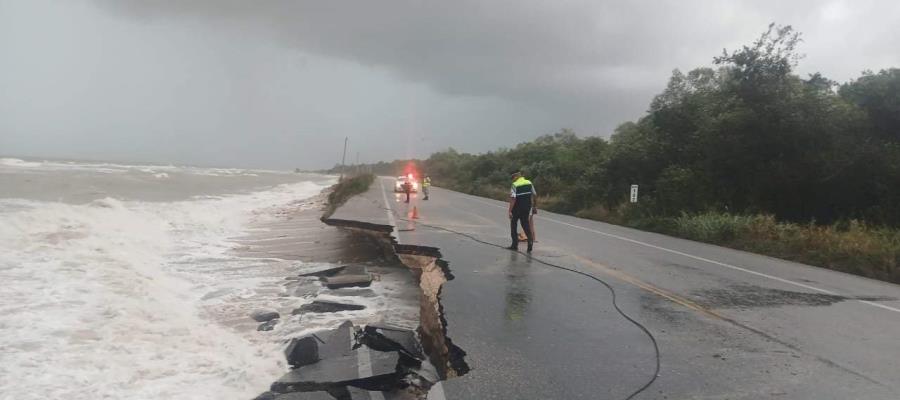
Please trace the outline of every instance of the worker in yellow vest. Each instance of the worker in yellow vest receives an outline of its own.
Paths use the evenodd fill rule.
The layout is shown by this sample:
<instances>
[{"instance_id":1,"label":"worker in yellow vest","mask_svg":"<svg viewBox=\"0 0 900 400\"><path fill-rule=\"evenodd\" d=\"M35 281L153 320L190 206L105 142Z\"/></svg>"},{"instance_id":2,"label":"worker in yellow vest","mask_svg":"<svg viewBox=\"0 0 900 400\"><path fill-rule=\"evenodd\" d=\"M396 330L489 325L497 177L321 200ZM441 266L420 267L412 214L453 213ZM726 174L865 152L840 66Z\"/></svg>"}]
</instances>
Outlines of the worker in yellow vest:
<instances>
[{"instance_id":1,"label":"worker in yellow vest","mask_svg":"<svg viewBox=\"0 0 900 400\"><path fill-rule=\"evenodd\" d=\"M536 192L532 183L523 177L519 171L512 174L512 184L511 188L508 212L508 216L510 220L510 226L512 243L507 249L514 250L518 250L518 244L519 240L517 232L517 227L520 223L527 238L527 251L531 252L533 248L533 232L530 226L530 216L536 213Z\"/></svg>"},{"instance_id":2,"label":"worker in yellow vest","mask_svg":"<svg viewBox=\"0 0 900 400\"><path fill-rule=\"evenodd\" d=\"M423 180L422 186L423 190L424 197L423 200L428 200L429 198L429 190L431 185L431 181L430 177L426 174Z\"/></svg>"}]
</instances>

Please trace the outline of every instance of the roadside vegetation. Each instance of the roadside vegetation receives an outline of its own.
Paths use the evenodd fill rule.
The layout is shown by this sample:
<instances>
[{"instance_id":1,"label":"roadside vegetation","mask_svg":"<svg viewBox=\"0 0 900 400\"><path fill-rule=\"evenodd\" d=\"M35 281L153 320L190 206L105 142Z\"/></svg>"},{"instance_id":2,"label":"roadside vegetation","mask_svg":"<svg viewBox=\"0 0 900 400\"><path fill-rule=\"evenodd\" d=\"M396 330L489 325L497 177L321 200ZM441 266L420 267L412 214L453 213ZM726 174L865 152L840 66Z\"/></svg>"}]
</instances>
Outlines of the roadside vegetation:
<instances>
[{"instance_id":1,"label":"roadside vegetation","mask_svg":"<svg viewBox=\"0 0 900 400\"><path fill-rule=\"evenodd\" d=\"M873 226L857 220L843 221L828 225L809 223L803 224L777 221L773 215L738 215L719 212L706 212L695 214L685 214L675 217L658 217L626 221L625 225L675 236L771 256L896 283L900 283L900 230Z\"/></svg>"},{"instance_id":2,"label":"roadside vegetation","mask_svg":"<svg viewBox=\"0 0 900 400\"><path fill-rule=\"evenodd\" d=\"M366 192L374 181L374 175L370 173L363 173L350 176L348 176L332 187L331 191L328 196L326 208L322 218L325 219L330 217L340 205L344 204L352 196Z\"/></svg>"},{"instance_id":3,"label":"roadside vegetation","mask_svg":"<svg viewBox=\"0 0 900 400\"><path fill-rule=\"evenodd\" d=\"M802 57L796 48L801 36L791 28L772 25L756 42L714 58L712 66L673 72L666 88L653 99L645 116L619 126L608 140L600 137L580 137L566 129L511 148L471 155L450 149L416 161L436 185L487 197L504 199L511 170L521 169L538 187L541 208L755 252L875 278L900 283L900 68L864 72L856 79L840 84L817 73L802 77L793 72ZM394 174L406 160L368 166L376 173ZM639 184L639 203L628 203L630 185Z\"/></svg>"}]
</instances>

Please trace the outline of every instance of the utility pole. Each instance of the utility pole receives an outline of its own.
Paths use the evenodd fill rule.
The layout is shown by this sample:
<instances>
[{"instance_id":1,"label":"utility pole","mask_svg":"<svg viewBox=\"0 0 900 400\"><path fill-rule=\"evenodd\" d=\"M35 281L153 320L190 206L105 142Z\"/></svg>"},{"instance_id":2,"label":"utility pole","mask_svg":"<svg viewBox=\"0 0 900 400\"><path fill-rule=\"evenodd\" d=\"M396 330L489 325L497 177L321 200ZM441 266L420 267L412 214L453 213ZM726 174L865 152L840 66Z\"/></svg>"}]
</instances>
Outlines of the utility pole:
<instances>
[{"instance_id":1,"label":"utility pole","mask_svg":"<svg viewBox=\"0 0 900 400\"><path fill-rule=\"evenodd\" d=\"M345 139L342 158L341 167L341 171L339 181L342 181L344 176L345 163L346 153L348 142L348 137L345 137Z\"/></svg>"},{"instance_id":2,"label":"utility pole","mask_svg":"<svg viewBox=\"0 0 900 400\"><path fill-rule=\"evenodd\" d=\"M355 163L357 175L358 174L360 173L360 169L361 167L359 161L359 157L360 153L358 151L356 154L356 163Z\"/></svg>"}]
</instances>

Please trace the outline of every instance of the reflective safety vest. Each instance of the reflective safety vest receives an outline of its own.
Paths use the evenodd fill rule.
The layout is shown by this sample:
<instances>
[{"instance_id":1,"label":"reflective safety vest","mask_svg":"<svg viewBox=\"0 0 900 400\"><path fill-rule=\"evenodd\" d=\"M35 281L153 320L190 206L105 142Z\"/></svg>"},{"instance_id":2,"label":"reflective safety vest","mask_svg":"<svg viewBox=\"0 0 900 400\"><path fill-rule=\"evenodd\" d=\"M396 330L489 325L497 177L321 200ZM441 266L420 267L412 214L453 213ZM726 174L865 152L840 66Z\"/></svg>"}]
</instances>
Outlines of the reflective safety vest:
<instances>
[{"instance_id":1,"label":"reflective safety vest","mask_svg":"<svg viewBox=\"0 0 900 400\"><path fill-rule=\"evenodd\" d=\"M423 181L423 187L430 187L431 183L431 181L429 177L425 177Z\"/></svg>"},{"instance_id":2,"label":"reflective safety vest","mask_svg":"<svg viewBox=\"0 0 900 400\"><path fill-rule=\"evenodd\" d=\"M513 195L516 199L514 206L514 211L521 212L527 212L531 210L532 206L533 196L535 192L532 182L520 176L517 180L513 182L511 192L511 198Z\"/></svg>"}]
</instances>

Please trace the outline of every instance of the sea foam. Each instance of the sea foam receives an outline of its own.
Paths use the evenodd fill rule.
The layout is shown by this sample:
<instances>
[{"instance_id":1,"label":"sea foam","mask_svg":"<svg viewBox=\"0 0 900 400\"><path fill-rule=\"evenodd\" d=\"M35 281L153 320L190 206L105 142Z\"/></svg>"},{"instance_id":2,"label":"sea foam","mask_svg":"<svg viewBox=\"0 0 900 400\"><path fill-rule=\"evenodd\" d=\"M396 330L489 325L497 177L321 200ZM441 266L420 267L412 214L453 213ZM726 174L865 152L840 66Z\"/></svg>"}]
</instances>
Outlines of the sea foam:
<instances>
[{"instance_id":1,"label":"sea foam","mask_svg":"<svg viewBox=\"0 0 900 400\"><path fill-rule=\"evenodd\" d=\"M273 209L319 192L322 186L308 182L282 185L268 191L174 202L139 202L105 198L79 205L0 198L0 293L0 399L85 399L108 398L152 399L172 398L191 399L253 398L286 368L278 355L281 344L256 332L248 333L229 328L226 320L246 315L227 315L222 293L251 294L256 281L284 279L280 271L262 276L253 271L240 279L226 279L215 274L269 266L262 261L241 259L228 254L234 246L227 238L241 235L247 224L275 218Z\"/></svg>"}]
</instances>

